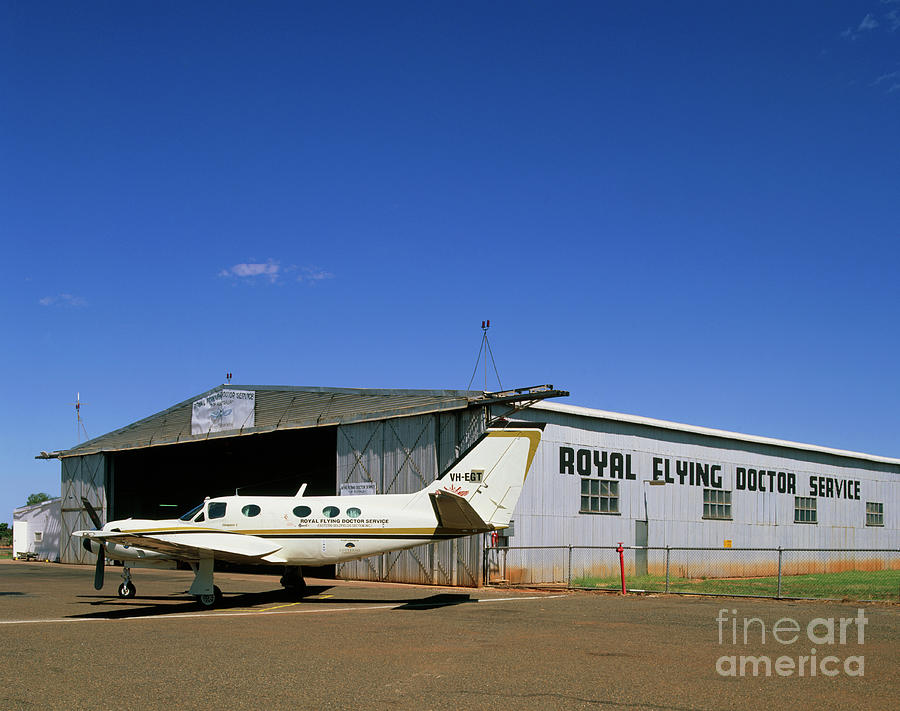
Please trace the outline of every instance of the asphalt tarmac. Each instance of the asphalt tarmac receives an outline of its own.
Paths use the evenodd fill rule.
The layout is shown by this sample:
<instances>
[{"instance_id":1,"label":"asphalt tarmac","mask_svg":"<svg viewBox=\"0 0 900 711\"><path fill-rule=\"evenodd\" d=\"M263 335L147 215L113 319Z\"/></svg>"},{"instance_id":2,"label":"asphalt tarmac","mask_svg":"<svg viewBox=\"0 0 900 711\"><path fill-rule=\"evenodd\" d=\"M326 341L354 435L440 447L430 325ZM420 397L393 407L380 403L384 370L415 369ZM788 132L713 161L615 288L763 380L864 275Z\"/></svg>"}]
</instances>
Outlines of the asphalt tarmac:
<instances>
[{"instance_id":1,"label":"asphalt tarmac","mask_svg":"<svg viewBox=\"0 0 900 711\"><path fill-rule=\"evenodd\" d=\"M216 573L216 582L226 594L221 608L203 611L184 593L193 575L179 571L135 570L136 598L122 601L114 596L120 570L108 567L106 587L99 593L92 588L93 569L80 566L0 561L0 707L7 709L555 709L779 709L784 708L897 709L900 696L900 606L883 604L817 603L742 599L452 588L315 580L301 599L281 592L277 576ZM743 641L744 620L750 618L747 641Z\"/></svg>"}]
</instances>

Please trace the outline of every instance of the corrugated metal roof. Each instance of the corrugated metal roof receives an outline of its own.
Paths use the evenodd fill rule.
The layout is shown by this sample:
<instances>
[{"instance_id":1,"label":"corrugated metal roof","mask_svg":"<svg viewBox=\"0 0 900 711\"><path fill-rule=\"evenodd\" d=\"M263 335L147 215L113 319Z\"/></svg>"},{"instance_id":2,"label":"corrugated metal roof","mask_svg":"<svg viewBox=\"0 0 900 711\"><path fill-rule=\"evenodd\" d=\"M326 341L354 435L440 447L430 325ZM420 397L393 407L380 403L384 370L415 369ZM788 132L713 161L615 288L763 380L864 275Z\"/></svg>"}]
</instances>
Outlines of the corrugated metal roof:
<instances>
[{"instance_id":1,"label":"corrugated metal roof","mask_svg":"<svg viewBox=\"0 0 900 711\"><path fill-rule=\"evenodd\" d=\"M485 393L478 391L357 389L314 387L236 385L230 384L216 387L156 414L53 455L61 458L104 452L109 452L275 431L335 425L467 408L470 404L483 398ZM194 402L223 389L255 391L255 427L197 435L191 435L192 406Z\"/></svg>"},{"instance_id":2,"label":"corrugated metal roof","mask_svg":"<svg viewBox=\"0 0 900 711\"><path fill-rule=\"evenodd\" d=\"M866 460L885 464L900 465L900 459L789 441L685 424L639 416L544 401L530 405L531 408L598 419L603 419L629 423L726 439L770 445L792 449L816 452L855 459Z\"/></svg>"}]
</instances>

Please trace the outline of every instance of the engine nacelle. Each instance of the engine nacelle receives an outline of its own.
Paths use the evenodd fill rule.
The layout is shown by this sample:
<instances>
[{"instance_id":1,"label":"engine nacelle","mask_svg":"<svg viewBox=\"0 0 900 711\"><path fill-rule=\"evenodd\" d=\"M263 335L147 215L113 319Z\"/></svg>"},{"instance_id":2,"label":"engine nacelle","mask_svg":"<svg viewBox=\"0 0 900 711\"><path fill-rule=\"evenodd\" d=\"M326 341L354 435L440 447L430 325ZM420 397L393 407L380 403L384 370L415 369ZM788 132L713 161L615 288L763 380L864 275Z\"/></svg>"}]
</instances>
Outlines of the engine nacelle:
<instances>
[{"instance_id":1,"label":"engine nacelle","mask_svg":"<svg viewBox=\"0 0 900 711\"><path fill-rule=\"evenodd\" d=\"M105 555L107 559L118 560L141 561L170 560L166 555L158 552L147 550L124 544L118 544L107 541L102 545L105 547ZM101 547L100 542L91 538L82 538L82 544L84 549L96 555L100 553Z\"/></svg>"}]
</instances>

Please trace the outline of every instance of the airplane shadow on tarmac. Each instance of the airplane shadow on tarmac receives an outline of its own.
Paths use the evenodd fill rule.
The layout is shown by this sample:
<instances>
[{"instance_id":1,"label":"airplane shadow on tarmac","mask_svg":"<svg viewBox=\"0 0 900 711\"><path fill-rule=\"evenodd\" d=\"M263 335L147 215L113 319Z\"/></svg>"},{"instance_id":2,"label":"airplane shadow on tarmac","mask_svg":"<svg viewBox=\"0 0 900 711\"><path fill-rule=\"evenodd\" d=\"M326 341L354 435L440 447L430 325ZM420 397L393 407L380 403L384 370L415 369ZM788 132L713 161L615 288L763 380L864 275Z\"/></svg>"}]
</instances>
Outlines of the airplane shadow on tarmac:
<instances>
[{"instance_id":1,"label":"airplane shadow on tarmac","mask_svg":"<svg viewBox=\"0 0 900 711\"><path fill-rule=\"evenodd\" d=\"M261 592L230 594L225 594L213 611L219 611L238 608L262 613L264 609L254 610L250 608L280 603L285 604L301 602L305 605L316 604L332 605L337 604L373 604L396 605L395 610L426 610L478 601L467 594L442 593L423 598L417 598L404 600L334 597L316 598L332 588L328 586L308 586L304 591L298 592L281 589ZM140 596L125 599L101 595L81 595L82 604L93 606L105 606L105 610L68 616L74 619L121 619L182 614L206 610L191 596L183 598L172 596Z\"/></svg>"}]
</instances>

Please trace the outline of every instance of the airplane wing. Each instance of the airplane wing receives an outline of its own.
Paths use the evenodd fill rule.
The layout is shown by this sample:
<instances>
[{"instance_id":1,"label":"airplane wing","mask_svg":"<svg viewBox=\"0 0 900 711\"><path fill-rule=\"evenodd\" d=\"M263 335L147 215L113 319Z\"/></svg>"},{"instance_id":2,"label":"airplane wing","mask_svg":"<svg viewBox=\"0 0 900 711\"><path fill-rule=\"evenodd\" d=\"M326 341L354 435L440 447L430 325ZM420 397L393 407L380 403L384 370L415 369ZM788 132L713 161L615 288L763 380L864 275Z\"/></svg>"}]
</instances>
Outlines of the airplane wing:
<instances>
[{"instance_id":1,"label":"airplane wing","mask_svg":"<svg viewBox=\"0 0 900 711\"><path fill-rule=\"evenodd\" d=\"M261 558L277 551L282 547L257 536L211 531L198 531L193 530L182 532L124 532L78 531L72 535L93 540L108 546L108 557L115 558L115 550L112 546L127 546L160 553L177 561L196 562L211 554L218 560L239 563L258 563Z\"/></svg>"}]
</instances>

